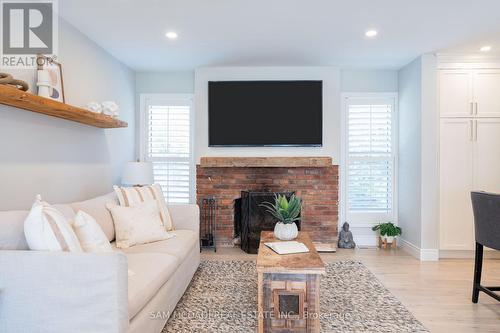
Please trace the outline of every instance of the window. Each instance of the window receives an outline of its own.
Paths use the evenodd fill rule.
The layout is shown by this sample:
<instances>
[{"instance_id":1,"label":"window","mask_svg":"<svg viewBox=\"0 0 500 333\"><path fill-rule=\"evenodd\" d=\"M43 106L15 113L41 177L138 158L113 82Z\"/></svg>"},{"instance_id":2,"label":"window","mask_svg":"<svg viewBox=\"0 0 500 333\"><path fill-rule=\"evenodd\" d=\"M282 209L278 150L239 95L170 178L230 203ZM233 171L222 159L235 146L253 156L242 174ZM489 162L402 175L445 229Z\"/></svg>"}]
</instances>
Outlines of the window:
<instances>
[{"instance_id":1,"label":"window","mask_svg":"<svg viewBox=\"0 0 500 333\"><path fill-rule=\"evenodd\" d=\"M140 142L141 160L153 162L154 181L161 185L167 203L180 204L192 202L193 194L193 187L192 132L192 95L165 95L141 95L141 138Z\"/></svg>"},{"instance_id":2,"label":"window","mask_svg":"<svg viewBox=\"0 0 500 333\"><path fill-rule=\"evenodd\" d=\"M396 186L396 126L395 97L370 95L369 97L346 97L344 106L344 160L343 164L344 218L351 223L370 223L381 222L385 220L394 220L396 216L395 208L396 200L395 190Z\"/></svg>"}]
</instances>

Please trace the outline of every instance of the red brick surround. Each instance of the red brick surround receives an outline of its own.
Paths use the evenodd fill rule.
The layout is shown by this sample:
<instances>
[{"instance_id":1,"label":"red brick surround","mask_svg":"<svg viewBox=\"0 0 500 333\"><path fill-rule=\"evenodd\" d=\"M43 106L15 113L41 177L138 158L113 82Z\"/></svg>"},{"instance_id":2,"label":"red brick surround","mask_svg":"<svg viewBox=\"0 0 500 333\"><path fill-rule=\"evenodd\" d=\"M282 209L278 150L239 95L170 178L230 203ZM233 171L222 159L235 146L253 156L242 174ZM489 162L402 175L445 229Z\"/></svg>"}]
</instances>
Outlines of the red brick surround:
<instances>
[{"instance_id":1,"label":"red brick surround","mask_svg":"<svg viewBox=\"0 0 500 333\"><path fill-rule=\"evenodd\" d=\"M197 166L197 173L196 188L198 205L201 198L208 196L216 196L219 200L219 208L217 218L217 236L219 245L231 245L233 240L234 218L234 200L240 197L242 190L251 190L255 191L266 190L274 192L296 191L297 196L303 200L302 223L302 230L310 232L314 241L328 244L336 242L338 219L338 165L316 166L283 166L271 167L249 166L240 167L226 166L216 166L204 163Z\"/></svg>"}]
</instances>

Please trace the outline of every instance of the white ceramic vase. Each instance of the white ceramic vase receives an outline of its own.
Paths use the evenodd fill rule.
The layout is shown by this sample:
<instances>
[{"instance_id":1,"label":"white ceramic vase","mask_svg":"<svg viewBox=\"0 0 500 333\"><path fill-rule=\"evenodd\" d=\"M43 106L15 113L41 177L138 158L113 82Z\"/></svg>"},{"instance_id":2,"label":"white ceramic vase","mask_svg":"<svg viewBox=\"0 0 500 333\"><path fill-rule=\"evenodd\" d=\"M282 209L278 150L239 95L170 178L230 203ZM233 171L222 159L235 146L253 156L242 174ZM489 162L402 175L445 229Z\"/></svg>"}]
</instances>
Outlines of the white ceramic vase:
<instances>
[{"instance_id":1,"label":"white ceramic vase","mask_svg":"<svg viewBox=\"0 0 500 333\"><path fill-rule=\"evenodd\" d=\"M274 234L277 239L282 240L291 240L295 239L298 235L298 230L297 226L294 222L289 224L285 224L281 222L277 222L274 229Z\"/></svg>"}]
</instances>

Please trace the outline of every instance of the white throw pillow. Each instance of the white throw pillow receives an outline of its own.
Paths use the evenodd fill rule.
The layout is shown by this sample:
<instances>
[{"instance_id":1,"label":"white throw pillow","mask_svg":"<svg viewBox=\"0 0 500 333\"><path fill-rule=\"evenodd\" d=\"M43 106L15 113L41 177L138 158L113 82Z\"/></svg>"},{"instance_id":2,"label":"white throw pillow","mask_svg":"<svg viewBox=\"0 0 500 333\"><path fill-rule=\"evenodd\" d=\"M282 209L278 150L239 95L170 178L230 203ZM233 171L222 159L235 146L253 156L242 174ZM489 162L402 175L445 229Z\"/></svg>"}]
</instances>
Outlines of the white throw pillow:
<instances>
[{"instance_id":1,"label":"white throw pillow","mask_svg":"<svg viewBox=\"0 0 500 333\"><path fill-rule=\"evenodd\" d=\"M130 207L126 207L110 204L106 205L112 214L115 227L116 239L116 248L127 248L134 245L148 243L167 239L173 237L166 230L159 215L158 204L154 201L146 201Z\"/></svg>"},{"instance_id":2,"label":"white throw pillow","mask_svg":"<svg viewBox=\"0 0 500 333\"><path fill-rule=\"evenodd\" d=\"M80 210L77 213L74 219L73 226L74 231L78 238L83 251L88 252L111 252L113 251L110 243L99 224L97 222L92 216Z\"/></svg>"},{"instance_id":3,"label":"white throw pillow","mask_svg":"<svg viewBox=\"0 0 500 333\"><path fill-rule=\"evenodd\" d=\"M157 202L161 220L167 231L171 231L173 229L173 225L162 190L159 184L154 184L150 186L119 187L115 186L113 187L121 206L128 207L132 207L147 201L153 201Z\"/></svg>"},{"instance_id":4,"label":"white throw pillow","mask_svg":"<svg viewBox=\"0 0 500 333\"><path fill-rule=\"evenodd\" d=\"M24 231L27 243L31 250L46 251L44 250L55 251L59 251L82 252L81 246L75 233L72 228L70 223L62 213L47 203L42 201L40 195L37 195L35 202L32 207L30 212L24 223Z\"/></svg>"}]
</instances>

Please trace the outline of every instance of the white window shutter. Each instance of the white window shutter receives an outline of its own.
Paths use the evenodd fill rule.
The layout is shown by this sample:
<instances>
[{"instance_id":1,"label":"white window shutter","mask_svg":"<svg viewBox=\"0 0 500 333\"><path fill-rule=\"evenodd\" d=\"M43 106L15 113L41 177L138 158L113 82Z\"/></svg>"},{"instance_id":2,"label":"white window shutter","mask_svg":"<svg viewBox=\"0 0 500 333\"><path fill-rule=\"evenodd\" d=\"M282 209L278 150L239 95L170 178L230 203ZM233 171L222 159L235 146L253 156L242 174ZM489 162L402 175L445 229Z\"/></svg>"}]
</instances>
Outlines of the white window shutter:
<instances>
[{"instance_id":1,"label":"white window shutter","mask_svg":"<svg viewBox=\"0 0 500 333\"><path fill-rule=\"evenodd\" d=\"M163 98L148 98L145 104L144 145L143 149L144 159L153 163L154 181L162 186L165 198L168 203L179 204L190 203L192 195L192 176L191 128L191 99L184 100Z\"/></svg>"},{"instance_id":2,"label":"white window shutter","mask_svg":"<svg viewBox=\"0 0 500 333\"><path fill-rule=\"evenodd\" d=\"M367 223L378 219L390 218L394 212L395 165L394 128L394 99L372 101L360 99L352 99L347 102L346 168L347 194L346 198L347 218L356 220L356 216L365 218Z\"/></svg>"}]
</instances>

